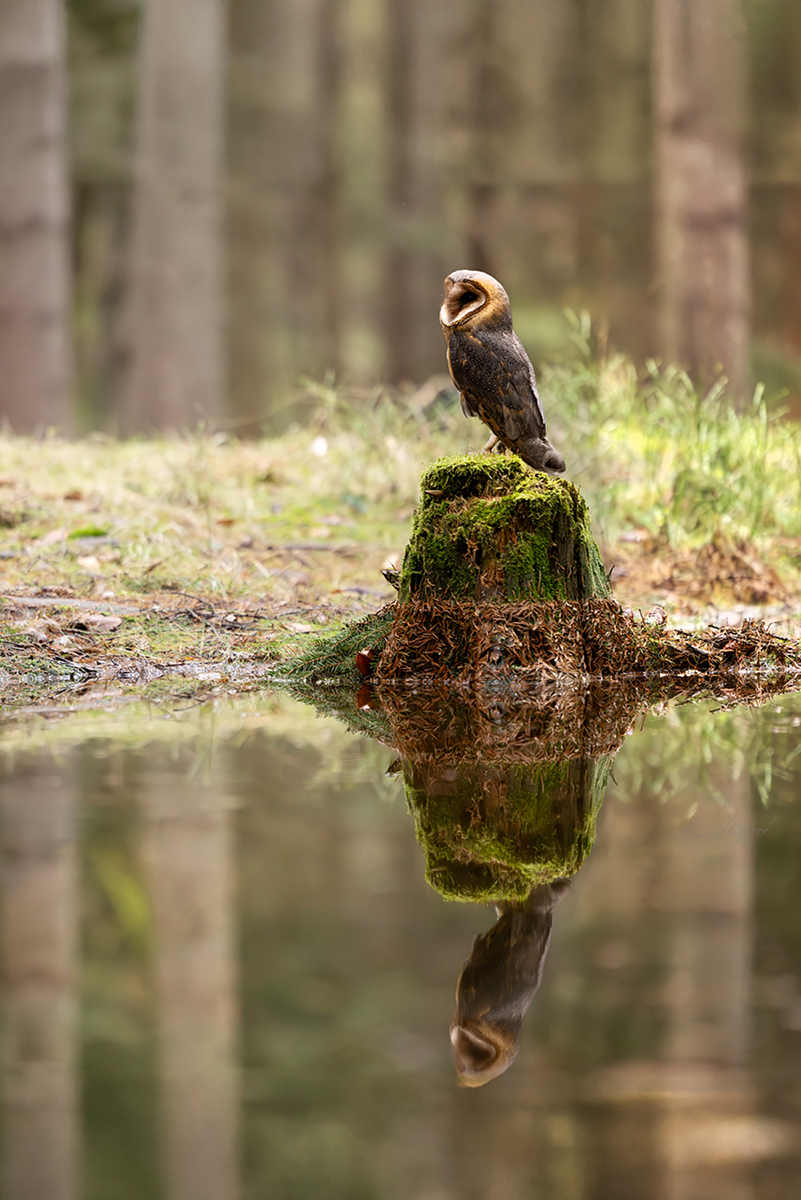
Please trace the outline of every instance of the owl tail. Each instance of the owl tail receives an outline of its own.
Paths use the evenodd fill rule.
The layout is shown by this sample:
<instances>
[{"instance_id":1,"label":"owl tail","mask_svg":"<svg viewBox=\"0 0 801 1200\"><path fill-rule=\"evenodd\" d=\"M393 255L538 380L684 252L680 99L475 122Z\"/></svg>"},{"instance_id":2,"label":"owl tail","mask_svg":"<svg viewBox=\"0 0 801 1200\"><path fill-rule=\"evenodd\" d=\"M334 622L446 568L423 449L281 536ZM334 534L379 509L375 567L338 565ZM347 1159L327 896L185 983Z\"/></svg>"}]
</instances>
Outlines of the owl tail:
<instances>
[{"instance_id":1,"label":"owl tail","mask_svg":"<svg viewBox=\"0 0 801 1200\"><path fill-rule=\"evenodd\" d=\"M535 469L549 471L555 473L561 473L565 471L566 464L563 458L546 438L542 439L531 438L523 442L516 451L522 459Z\"/></svg>"}]
</instances>

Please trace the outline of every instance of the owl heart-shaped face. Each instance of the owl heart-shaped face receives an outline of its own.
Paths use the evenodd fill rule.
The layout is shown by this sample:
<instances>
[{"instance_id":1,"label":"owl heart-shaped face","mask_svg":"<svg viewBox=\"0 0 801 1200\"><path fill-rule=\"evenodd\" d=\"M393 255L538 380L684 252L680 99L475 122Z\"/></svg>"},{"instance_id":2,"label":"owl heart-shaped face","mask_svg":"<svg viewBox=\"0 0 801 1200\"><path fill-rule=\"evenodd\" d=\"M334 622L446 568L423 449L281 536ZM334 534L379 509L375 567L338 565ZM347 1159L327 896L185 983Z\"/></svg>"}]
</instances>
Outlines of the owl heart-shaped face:
<instances>
[{"instance_id":1,"label":"owl heart-shaped face","mask_svg":"<svg viewBox=\"0 0 801 1200\"><path fill-rule=\"evenodd\" d=\"M501 284L491 276L483 272L462 270L451 273L445 280L445 298L440 311L440 321L443 329L447 331L457 326L462 326L477 317L482 321L492 313L509 313L509 303L507 295Z\"/></svg>"},{"instance_id":2,"label":"owl heart-shaped face","mask_svg":"<svg viewBox=\"0 0 801 1200\"><path fill-rule=\"evenodd\" d=\"M485 290L472 280L462 281L454 281L452 277L448 277L445 282L445 299L441 309L440 319L443 326L450 326L460 323L481 309L487 302L487 294Z\"/></svg>"}]
</instances>

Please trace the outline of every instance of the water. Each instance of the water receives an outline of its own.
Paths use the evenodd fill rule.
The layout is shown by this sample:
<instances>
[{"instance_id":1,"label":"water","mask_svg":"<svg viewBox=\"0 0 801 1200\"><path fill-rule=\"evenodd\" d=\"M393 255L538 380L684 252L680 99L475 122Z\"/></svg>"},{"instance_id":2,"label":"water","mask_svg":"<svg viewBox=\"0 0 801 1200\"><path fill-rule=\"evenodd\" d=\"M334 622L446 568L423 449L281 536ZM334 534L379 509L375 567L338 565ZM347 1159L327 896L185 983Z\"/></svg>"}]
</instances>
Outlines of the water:
<instances>
[{"instance_id":1,"label":"water","mask_svg":"<svg viewBox=\"0 0 801 1200\"><path fill-rule=\"evenodd\" d=\"M554 907L551 943L541 920L518 990L527 997L542 973L510 1068L482 1088L458 1087L450 1037L456 982L474 941L497 921L491 906L445 901L428 883L394 748L371 741L287 698L255 693L194 707L133 705L5 726L1 777L4 1090L2 1168L7 1200L224 1200L244 1198L383 1200L592 1200L796 1197L801 1170L801 696L750 710L683 704L636 722L616 758L594 832L584 824L586 860ZM438 803L465 780L431 753L424 783ZM487 821L500 794L511 805L512 777L496 764L482 767ZM406 754L405 778L421 787L422 767ZM592 800L586 769L577 792ZM499 729L509 728L509 712L494 715Z\"/></svg>"}]
</instances>

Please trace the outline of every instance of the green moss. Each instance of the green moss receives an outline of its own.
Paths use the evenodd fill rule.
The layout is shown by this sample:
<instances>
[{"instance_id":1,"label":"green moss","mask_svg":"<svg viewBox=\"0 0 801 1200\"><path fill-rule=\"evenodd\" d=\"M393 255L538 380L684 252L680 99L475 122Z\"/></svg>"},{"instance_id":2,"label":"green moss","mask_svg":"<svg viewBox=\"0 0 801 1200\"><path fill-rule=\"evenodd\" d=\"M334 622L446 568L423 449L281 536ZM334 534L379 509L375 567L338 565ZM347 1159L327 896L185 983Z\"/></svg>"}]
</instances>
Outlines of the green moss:
<instances>
[{"instance_id":1,"label":"green moss","mask_svg":"<svg viewBox=\"0 0 801 1200\"><path fill-rule=\"evenodd\" d=\"M436 461L421 477L421 505L416 511L411 538L403 562L400 594L402 600L441 598L464 600L498 597L506 599L579 599L609 595L609 587L591 531L589 513L577 489L570 482L529 470L517 456L465 455Z\"/></svg>"},{"instance_id":2,"label":"green moss","mask_svg":"<svg viewBox=\"0 0 801 1200\"><path fill-rule=\"evenodd\" d=\"M611 769L612 755L596 760L584 759L534 765L485 766L466 763L438 779L436 767L405 764L406 797L415 818L416 835L425 848L427 881L447 899L493 902L524 899L535 885L575 874L594 843L596 818Z\"/></svg>"},{"instance_id":3,"label":"green moss","mask_svg":"<svg viewBox=\"0 0 801 1200\"><path fill-rule=\"evenodd\" d=\"M317 687L328 685L350 685L357 688L366 681L356 666L356 654L363 650L370 650L375 660L385 645L394 616L395 606L390 604L366 618L347 625L340 631L332 635L314 638L301 653L276 664L271 677L279 687L282 683L307 684Z\"/></svg>"},{"instance_id":4,"label":"green moss","mask_svg":"<svg viewBox=\"0 0 801 1200\"><path fill-rule=\"evenodd\" d=\"M89 524L74 530L67 535L68 540L87 538L105 537L109 532L110 526L104 525Z\"/></svg>"}]
</instances>

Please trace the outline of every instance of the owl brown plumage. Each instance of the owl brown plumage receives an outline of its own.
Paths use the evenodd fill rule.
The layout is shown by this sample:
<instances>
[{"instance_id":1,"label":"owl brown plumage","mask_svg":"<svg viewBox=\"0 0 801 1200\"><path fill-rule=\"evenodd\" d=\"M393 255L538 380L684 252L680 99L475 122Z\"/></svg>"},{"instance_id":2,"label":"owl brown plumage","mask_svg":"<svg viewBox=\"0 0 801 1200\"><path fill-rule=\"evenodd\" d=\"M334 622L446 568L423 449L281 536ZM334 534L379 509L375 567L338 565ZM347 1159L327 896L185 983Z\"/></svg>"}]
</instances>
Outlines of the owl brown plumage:
<instances>
[{"instance_id":1,"label":"owl brown plumage","mask_svg":"<svg viewBox=\"0 0 801 1200\"><path fill-rule=\"evenodd\" d=\"M544 965L550 944L553 921L553 909L569 887L569 880L561 878L535 887L525 902L506 902L497 906L499 919L489 931L475 939L471 955L462 969L456 988L457 1009L450 1030L460 1084L472 1088L482 1086L507 1070L517 1055L523 1019L541 983Z\"/></svg>"},{"instance_id":2,"label":"owl brown plumage","mask_svg":"<svg viewBox=\"0 0 801 1200\"><path fill-rule=\"evenodd\" d=\"M451 376L461 395L462 407L466 416L478 416L491 430L492 436L484 449L490 450L498 442L516 453L533 468L558 472L566 470L563 458L547 439L545 418L536 386L534 371L525 349L514 331L508 294L497 280L484 272L458 270L445 279L445 298L440 311L440 320L448 345L448 363Z\"/></svg>"}]
</instances>

